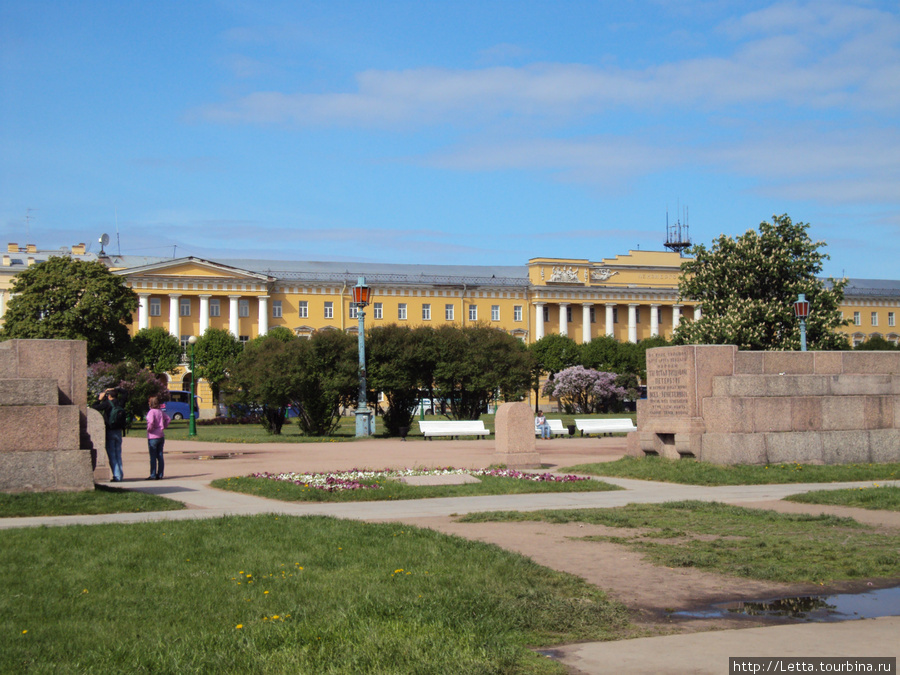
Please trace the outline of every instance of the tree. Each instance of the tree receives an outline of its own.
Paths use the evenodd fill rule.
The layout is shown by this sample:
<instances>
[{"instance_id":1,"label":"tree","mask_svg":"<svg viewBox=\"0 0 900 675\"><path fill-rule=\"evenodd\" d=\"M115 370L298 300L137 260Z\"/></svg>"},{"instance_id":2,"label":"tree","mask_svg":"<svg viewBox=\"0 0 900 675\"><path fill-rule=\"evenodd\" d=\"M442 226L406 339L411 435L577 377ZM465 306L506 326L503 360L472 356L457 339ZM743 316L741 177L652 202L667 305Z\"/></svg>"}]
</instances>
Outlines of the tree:
<instances>
[{"instance_id":1,"label":"tree","mask_svg":"<svg viewBox=\"0 0 900 675\"><path fill-rule=\"evenodd\" d=\"M131 342L131 351L132 357L141 367L145 367L157 375L175 372L182 360L183 352L179 339L172 335L165 329L160 327L142 329L136 333Z\"/></svg>"},{"instance_id":2,"label":"tree","mask_svg":"<svg viewBox=\"0 0 900 675\"><path fill-rule=\"evenodd\" d=\"M209 328L198 339L194 346L194 367L196 371L196 376L207 380L211 386L214 401L218 401L220 385L227 379L230 367L236 358L241 354L243 347L239 340L227 330L221 329Z\"/></svg>"},{"instance_id":3,"label":"tree","mask_svg":"<svg viewBox=\"0 0 900 675\"><path fill-rule=\"evenodd\" d=\"M86 340L88 362L120 360L127 354L130 338L128 326L132 323L132 313L138 309L138 296L126 286L123 278L113 274L101 263L76 260L63 256L54 256L19 273L13 282L0 338Z\"/></svg>"},{"instance_id":4,"label":"tree","mask_svg":"<svg viewBox=\"0 0 900 675\"><path fill-rule=\"evenodd\" d=\"M854 350L867 351L897 350L900 349L900 344L896 344L889 341L878 335L872 335L865 341L854 347Z\"/></svg>"},{"instance_id":5,"label":"tree","mask_svg":"<svg viewBox=\"0 0 900 675\"><path fill-rule=\"evenodd\" d=\"M529 352L521 341L505 332L485 325L466 326L462 328L446 325L434 330L439 356L433 373L438 396L449 400L452 418L463 420L477 420L498 397L505 400L518 400L528 388L532 364Z\"/></svg>"},{"instance_id":6,"label":"tree","mask_svg":"<svg viewBox=\"0 0 900 675\"><path fill-rule=\"evenodd\" d=\"M260 337L252 341L234 361L226 388L233 402L261 408L264 427L270 433L280 436L286 417L287 410L298 397L298 383L302 376L299 370L304 362L300 340L292 336L292 341L286 341L277 334Z\"/></svg>"},{"instance_id":7,"label":"tree","mask_svg":"<svg viewBox=\"0 0 900 675\"><path fill-rule=\"evenodd\" d=\"M807 342L810 348L821 350L847 348L847 338L835 330L844 323L840 310L846 280L829 279L827 285L817 277L829 256L819 251L824 242L812 242L807 234L808 224L792 222L786 214L760 224L758 232L751 230L736 238L721 235L709 250L701 243L688 251L693 257L682 264L678 290L682 301L701 303L703 316L696 322L685 318L675 332L673 340L676 344L733 344L748 350L799 350L799 322L794 316L793 304L801 293L811 303L807 325Z\"/></svg>"},{"instance_id":8,"label":"tree","mask_svg":"<svg viewBox=\"0 0 900 675\"><path fill-rule=\"evenodd\" d=\"M618 377L615 373L592 370L578 365L563 370L555 375L554 379L546 381L543 391L546 396L554 396L560 400L567 411L588 414L608 411L614 403L621 400L626 394L626 390L615 383Z\"/></svg>"},{"instance_id":9,"label":"tree","mask_svg":"<svg viewBox=\"0 0 900 675\"><path fill-rule=\"evenodd\" d=\"M389 406L383 416L384 425L390 436L400 435L400 427L410 427L419 398L419 392L424 384L422 375L427 369L422 367L424 354L421 348L426 344L418 340L418 331L405 326L391 324L370 329L366 336L367 382L374 390L382 392Z\"/></svg>"},{"instance_id":10,"label":"tree","mask_svg":"<svg viewBox=\"0 0 900 675\"><path fill-rule=\"evenodd\" d=\"M140 367L135 361L128 360L113 364L99 362L93 363L88 369L88 405L94 404L100 393L111 387L117 388L124 401L123 406L130 419L137 417L144 418L149 410L149 398L154 395L163 401L167 400L168 385L165 375L156 375L148 369Z\"/></svg>"},{"instance_id":11,"label":"tree","mask_svg":"<svg viewBox=\"0 0 900 675\"><path fill-rule=\"evenodd\" d=\"M579 362L582 356L579 346L575 341L567 336L556 334L548 334L530 345L528 349L532 357L531 388L535 394L535 413L539 406L540 378L545 375L552 375Z\"/></svg>"},{"instance_id":12,"label":"tree","mask_svg":"<svg viewBox=\"0 0 900 675\"><path fill-rule=\"evenodd\" d=\"M298 422L305 433L316 436L328 435L336 429L340 421L341 406L347 407L356 401L358 384L358 362L357 339L342 330L317 331L310 340L298 340L294 350L298 357L295 406L298 410Z\"/></svg>"}]
</instances>

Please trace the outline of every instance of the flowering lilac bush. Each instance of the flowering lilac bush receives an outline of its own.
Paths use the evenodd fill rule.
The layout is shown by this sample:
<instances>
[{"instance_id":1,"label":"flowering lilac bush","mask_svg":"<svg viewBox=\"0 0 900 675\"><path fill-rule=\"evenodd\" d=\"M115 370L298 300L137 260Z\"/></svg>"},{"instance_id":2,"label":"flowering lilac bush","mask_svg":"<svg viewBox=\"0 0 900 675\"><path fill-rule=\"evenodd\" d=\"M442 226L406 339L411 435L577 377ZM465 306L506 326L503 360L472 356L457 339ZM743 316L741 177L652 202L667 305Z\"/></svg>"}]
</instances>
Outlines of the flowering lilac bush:
<instances>
[{"instance_id":1,"label":"flowering lilac bush","mask_svg":"<svg viewBox=\"0 0 900 675\"><path fill-rule=\"evenodd\" d=\"M453 475L466 474L474 476L485 476L507 478L540 482L567 482L582 481L591 479L572 475L536 474L525 473L509 469L492 469L470 470L448 467L437 469L399 469L371 470L353 469L343 472L321 473L282 473L278 474L265 472L252 474L253 478L264 478L331 492L343 490L370 489L380 489L379 480L396 480L403 477L433 475Z\"/></svg>"},{"instance_id":2,"label":"flowering lilac bush","mask_svg":"<svg viewBox=\"0 0 900 675\"><path fill-rule=\"evenodd\" d=\"M552 380L548 380L543 389L544 395L552 396L560 400L568 411L588 414L608 411L612 403L626 397L626 390L615 383L618 376L614 373L598 371L578 365L559 371Z\"/></svg>"}]
</instances>

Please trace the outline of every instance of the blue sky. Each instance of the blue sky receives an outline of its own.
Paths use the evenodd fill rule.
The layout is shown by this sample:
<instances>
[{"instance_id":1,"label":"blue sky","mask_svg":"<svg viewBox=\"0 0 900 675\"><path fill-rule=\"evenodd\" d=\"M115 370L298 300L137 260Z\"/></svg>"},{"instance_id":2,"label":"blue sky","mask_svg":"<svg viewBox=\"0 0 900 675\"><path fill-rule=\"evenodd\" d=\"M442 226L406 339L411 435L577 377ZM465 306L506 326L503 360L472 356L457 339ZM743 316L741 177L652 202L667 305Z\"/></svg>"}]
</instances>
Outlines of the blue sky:
<instances>
[{"instance_id":1,"label":"blue sky","mask_svg":"<svg viewBox=\"0 0 900 675\"><path fill-rule=\"evenodd\" d=\"M150 1L0 0L0 223L7 241L56 248L112 235L112 252L143 255L517 265L539 256L599 259L637 249L662 250L666 221L689 220L692 240L709 245L719 233L737 235L778 213L809 224L812 238L827 242L826 275L900 279L900 6L891 2L728 2L724 0L652 0L621 2L510 0L325 1L161 0Z\"/></svg>"}]
</instances>

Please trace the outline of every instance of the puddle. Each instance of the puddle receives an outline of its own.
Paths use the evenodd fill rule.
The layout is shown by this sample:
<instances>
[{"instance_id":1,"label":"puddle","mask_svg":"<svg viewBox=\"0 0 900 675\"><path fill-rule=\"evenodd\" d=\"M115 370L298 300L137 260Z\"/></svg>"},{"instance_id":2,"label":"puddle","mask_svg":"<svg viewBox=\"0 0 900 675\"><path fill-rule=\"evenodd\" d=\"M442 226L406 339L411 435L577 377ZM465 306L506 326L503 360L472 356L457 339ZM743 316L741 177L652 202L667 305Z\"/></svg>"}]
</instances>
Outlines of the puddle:
<instances>
[{"instance_id":1,"label":"puddle","mask_svg":"<svg viewBox=\"0 0 900 675\"><path fill-rule=\"evenodd\" d=\"M228 459L244 455L247 453L237 452L231 453L220 453L208 455L200 455L196 457L192 458L193 459L204 461L207 460L217 460Z\"/></svg>"},{"instance_id":2,"label":"puddle","mask_svg":"<svg viewBox=\"0 0 900 675\"><path fill-rule=\"evenodd\" d=\"M900 615L900 586L896 587L856 593L805 596L756 601L741 601L716 604L707 609L671 612L670 616L685 618L733 618L737 615L760 618L785 618L813 622L826 622Z\"/></svg>"}]
</instances>

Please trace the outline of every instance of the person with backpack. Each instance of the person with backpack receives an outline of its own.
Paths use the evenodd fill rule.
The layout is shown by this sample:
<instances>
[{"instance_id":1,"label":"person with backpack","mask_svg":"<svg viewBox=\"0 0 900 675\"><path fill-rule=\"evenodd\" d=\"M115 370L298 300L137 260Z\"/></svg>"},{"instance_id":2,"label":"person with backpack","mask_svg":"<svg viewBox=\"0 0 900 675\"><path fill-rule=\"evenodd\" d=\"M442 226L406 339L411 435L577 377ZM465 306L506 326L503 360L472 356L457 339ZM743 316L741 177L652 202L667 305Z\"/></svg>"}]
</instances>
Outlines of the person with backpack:
<instances>
[{"instance_id":1,"label":"person with backpack","mask_svg":"<svg viewBox=\"0 0 900 675\"><path fill-rule=\"evenodd\" d=\"M160 403L158 397L154 396L148 399L149 411L147 417L147 435L150 458L150 475L148 480L159 480L163 479L164 464L163 453L165 437L164 432L170 421L169 416L160 410Z\"/></svg>"},{"instance_id":2,"label":"person with backpack","mask_svg":"<svg viewBox=\"0 0 900 675\"><path fill-rule=\"evenodd\" d=\"M123 478L122 455L122 439L123 431L127 425L127 416L122 398L116 388L110 388L99 394L97 403L92 406L103 415L106 428L106 450L113 476L112 482L122 482Z\"/></svg>"}]
</instances>

